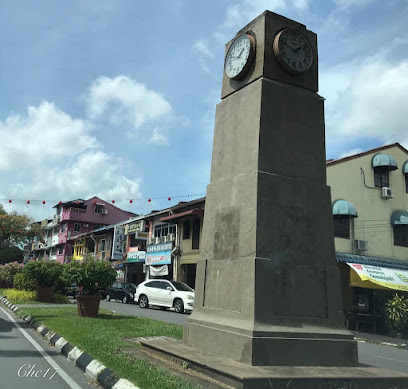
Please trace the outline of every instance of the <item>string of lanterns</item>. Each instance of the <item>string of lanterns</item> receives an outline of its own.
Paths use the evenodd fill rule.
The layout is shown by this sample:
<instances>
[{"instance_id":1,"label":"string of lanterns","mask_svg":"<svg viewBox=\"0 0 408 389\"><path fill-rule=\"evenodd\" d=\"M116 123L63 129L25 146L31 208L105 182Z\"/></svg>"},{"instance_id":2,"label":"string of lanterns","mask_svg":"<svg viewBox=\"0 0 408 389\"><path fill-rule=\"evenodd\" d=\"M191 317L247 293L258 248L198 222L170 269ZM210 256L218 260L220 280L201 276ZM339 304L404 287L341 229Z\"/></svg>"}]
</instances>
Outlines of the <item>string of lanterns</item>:
<instances>
[{"instance_id":1,"label":"string of lanterns","mask_svg":"<svg viewBox=\"0 0 408 389\"><path fill-rule=\"evenodd\" d=\"M40 200L10 199L0 199L0 202L4 202L8 201L9 204L12 204L14 202L26 202L27 205L30 205L32 203L41 203L43 206L48 203L56 203L58 200ZM146 201L150 203L154 200L162 200L167 198L165 197L148 197L150 198L124 199L117 200L113 199L109 201L113 204L117 202L128 201L131 205L135 201ZM187 194L189 195L184 195L168 196L167 199L169 201L176 198L186 198L192 197L205 196L205 194ZM65 202L61 201L58 201L58 205L61 205ZM76 205L80 203L79 201L76 201ZM93 202L96 204L96 201Z\"/></svg>"}]
</instances>

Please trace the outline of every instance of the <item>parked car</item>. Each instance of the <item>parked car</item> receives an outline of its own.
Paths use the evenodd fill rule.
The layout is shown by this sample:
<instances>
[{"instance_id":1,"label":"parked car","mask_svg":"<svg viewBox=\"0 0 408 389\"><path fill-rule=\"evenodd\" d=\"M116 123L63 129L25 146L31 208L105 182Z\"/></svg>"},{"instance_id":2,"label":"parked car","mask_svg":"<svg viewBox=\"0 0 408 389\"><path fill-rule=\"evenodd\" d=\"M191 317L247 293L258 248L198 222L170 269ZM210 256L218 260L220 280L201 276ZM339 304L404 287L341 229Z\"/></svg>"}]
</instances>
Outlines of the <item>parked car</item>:
<instances>
[{"instance_id":1,"label":"parked car","mask_svg":"<svg viewBox=\"0 0 408 389\"><path fill-rule=\"evenodd\" d=\"M194 296L194 290L187 285L181 282L164 280L149 280L143 282L137 286L136 292L133 300L138 303L141 308L147 308L151 305L159 306L162 309L172 308L173 307L176 312L181 313L193 310Z\"/></svg>"},{"instance_id":2,"label":"parked car","mask_svg":"<svg viewBox=\"0 0 408 389\"><path fill-rule=\"evenodd\" d=\"M106 290L106 301L115 300L119 300L123 303L127 303L133 301L136 289L135 285L131 283L121 282L115 282Z\"/></svg>"},{"instance_id":3,"label":"parked car","mask_svg":"<svg viewBox=\"0 0 408 389\"><path fill-rule=\"evenodd\" d=\"M74 299L76 298L78 293L79 293L78 287L76 283L71 283L71 285L67 288L67 292L66 294L68 298L72 298Z\"/></svg>"}]
</instances>

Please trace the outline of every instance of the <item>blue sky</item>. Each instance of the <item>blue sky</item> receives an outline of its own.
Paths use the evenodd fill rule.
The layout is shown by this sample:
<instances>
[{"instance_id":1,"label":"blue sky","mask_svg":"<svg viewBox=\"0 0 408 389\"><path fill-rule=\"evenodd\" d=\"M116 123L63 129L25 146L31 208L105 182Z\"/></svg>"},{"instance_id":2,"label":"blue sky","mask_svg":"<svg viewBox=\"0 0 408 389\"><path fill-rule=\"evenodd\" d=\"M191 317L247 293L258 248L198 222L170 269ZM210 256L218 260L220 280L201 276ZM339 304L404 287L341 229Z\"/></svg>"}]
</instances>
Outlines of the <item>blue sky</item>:
<instances>
[{"instance_id":1,"label":"blue sky","mask_svg":"<svg viewBox=\"0 0 408 389\"><path fill-rule=\"evenodd\" d=\"M205 193L210 173L215 106L219 101L225 44L242 27L266 9L299 21L318 34L320 94L326 98L326 136L327 158L336 158L396 141L408 148L408 28L408 2L404 0L375 1L371 0L225 0L160 0L148 1L128 0L14 1L2 0L0 7L0 198L7 211L25 212L37 220L52 215L56 202L96 195L134 213L144 213L196 197L175 197Z\"/></svg>"}]
</instances>

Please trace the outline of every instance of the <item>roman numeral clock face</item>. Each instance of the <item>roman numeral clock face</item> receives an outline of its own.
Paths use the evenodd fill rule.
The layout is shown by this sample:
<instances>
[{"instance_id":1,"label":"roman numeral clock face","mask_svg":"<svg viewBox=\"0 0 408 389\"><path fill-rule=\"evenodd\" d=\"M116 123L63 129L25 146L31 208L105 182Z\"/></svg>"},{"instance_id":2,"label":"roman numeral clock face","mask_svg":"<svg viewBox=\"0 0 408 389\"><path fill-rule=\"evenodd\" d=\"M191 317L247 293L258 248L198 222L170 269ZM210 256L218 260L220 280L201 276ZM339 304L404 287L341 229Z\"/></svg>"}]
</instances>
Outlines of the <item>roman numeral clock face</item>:
<instances>
[{"instance_id":1,"label":"roman numeral clock face","mask_svg":"<svg viewBox=\"0 0 408 389\"><path fill-rule=\"evenodd\" d=\"M242 34L235 39L232 43L227 53L225 60L225 72L228 77L235 80L242 79L248 71L253 61L255 52L255 41L254 37L248 34Z\"/></svg>"},{"instance_id":2,"label":"roman numeral clock face","mask_svg":"<svg viewBox=\"0 0 408 389\"><path fill-rule=\"evenodd\" d=\"M277 34L274 39L273 48L275 56L284 69L292 73L299 73L307 71L311 67L313 60L313 52L312 47L306 36L296 29L286 28Z\"/></svg>"}]
</instances>

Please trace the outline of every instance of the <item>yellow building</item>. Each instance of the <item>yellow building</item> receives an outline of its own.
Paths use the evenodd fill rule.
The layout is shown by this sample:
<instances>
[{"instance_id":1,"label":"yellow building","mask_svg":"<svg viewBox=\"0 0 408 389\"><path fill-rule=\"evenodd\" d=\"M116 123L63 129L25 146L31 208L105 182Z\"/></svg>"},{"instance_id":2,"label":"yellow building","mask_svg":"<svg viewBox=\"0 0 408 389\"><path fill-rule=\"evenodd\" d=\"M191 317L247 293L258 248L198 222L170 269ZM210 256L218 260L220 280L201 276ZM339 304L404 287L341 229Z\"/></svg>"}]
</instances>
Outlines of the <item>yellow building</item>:
<instances>
[{"instance_id":1,"label":"yellow building","mask_svg":"<svg viewBox=\"0 0 408 389\"><path fill-rule=\"evenodd\" d=\"M360 321L375 328L379 322L373 319L381 316L381 306L384 300L397 291L408 291L408 151L398 143L389 145L340 159L327 161L327 182L331 189L336 256L341 270L344 306L350 320Z\"/></svg>"}]
</instances>

